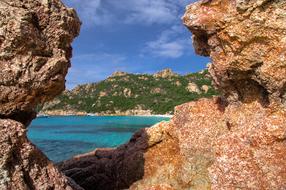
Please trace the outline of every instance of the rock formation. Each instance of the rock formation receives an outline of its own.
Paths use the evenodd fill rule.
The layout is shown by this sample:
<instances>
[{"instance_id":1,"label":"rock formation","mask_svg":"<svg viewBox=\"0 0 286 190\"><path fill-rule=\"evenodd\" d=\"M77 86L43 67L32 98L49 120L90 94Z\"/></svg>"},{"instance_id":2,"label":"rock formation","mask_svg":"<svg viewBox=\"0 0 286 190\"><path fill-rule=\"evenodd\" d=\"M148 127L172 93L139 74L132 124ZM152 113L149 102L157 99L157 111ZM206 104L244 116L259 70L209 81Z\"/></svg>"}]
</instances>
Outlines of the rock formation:
<instances>
[{"instance_id":1,"label":"rock formation","mask_svg":"<svg viewBox=\"0 0 286 190\"><path fill-rule=\"evenodd\" d=\"M27 140L25 126L18 122L11 120L5 119L7 120L0 120L0 139L1 143L0 156L0 189L6 190L15 190L38 189L49 190L47 189L64 190L82 190L82 188L78 186L71 180L67 178L62 174L58 170L38 149Z\"/></svg>"},{"instance_id":2,"label":"rock formation","mask_svg":"<svg viewBox=\"0 0 286 190\"><path fill-rule=\"evenodd\" d=\"M0 144L1 148L0 153L0 189L15 190L39 189L44 190L49 190L53 189L60 190L82 189L71 180L63 175L36 147L29 142L26 136L26 127L35 116L35 106L52 98L63 90L65 86L65 76L70 65L70 59L72 55L71 41L79 34L80 22L74 10L67 8L58 0L0 0L0 6L0 87Z\"/></svg>"},{"instance_id":3,"label":"rock formation","mask_svg":"<svg viewBox=\"0 0 286 190\"><path fill-rule=\"evenodd\" d=\"M127 188L136 190L147 189L161 190L208 189L269 189L277 190L286 189L286 111L285 104L286 68L285 63L286 15L286 1L280 0L253 0L249 1L235 0L202 0L189 6L183 19L185 25L192 31L195 49L198 54L211 57L213 62L209 69L216 86L223 94L222 98L205 99L185 104L177 107L174 116L169 123L162 123L149 129L142 130L134 135L130 142L114 150L97 150L89 154L78 156L59 165L65 174L87 189L99 189L104 185L105 189L118 189Z\"/></svg>"},{"instance_id":4,"label":"rock formation","mask_svg":"<svg viewBox=\"0 0 286 190\"><path fill-rule=\"evenodd\" d=\"M178 76L179 75L175 73L170 69L165 69L155 74L154 75L155 78L170 78L174 76Z\"/></svg>"},{"instance_id":5,"label":"rock formation","mask_svg":"<svg viewBox=\"0 0 286 190\"><path fill-rule=\"evenodd\" d=\"M111 77L117 77L124 76L128 74L127 72L117 71L113 73L112 73Z\"/></svg>"},{"instance_id":6,"label":"rock formation","mask_svg":"<svg viewBox=\"0 0 286 190\"><path fill-rule=\"evenodd\" d=\"M286 29L285 16L285 1L273 0L254 0L248 1L242 0L212 0L214 1L207 0L195 3L187 8L186 14L183 18L184 24L190 29L193 34L194 47L198 54L211 57L213 63L209 69L215 85L223 92L225 97L230 101L240 101L244 102L259 99L267 103L271 102L284 103L286 90L286 69L285 65L286 57L286 49L285 33Z\"/></svg>"},{"instance_id":7,"label":"rock formation","mask_svg":"<svg viewBox=\"0 0 286 190\"><path fill-rule=\"evenodd\" d=\"M72 55L71 41L78 35L80 26L78 17L73 9L66 8L59 0L49 0L43 1L39 0L31 1L26 0L22 1L18 0L0 0L0 11L1 15L0 20L1 24L0 29L0 108L0 118L11 118L27 125L35 115L35 106L52 98L64 90L65 86L65 76L70 65L70 59Z\"/></svg>"},{"instance_id":8,"label":"rock formation","mask_svg":"<svg viewBox=\"0 0 286 190\"><path fill-rule=\"evenodd\" d=\"M210 87L206 85L203 85L201 88L204 93L207 93L209 91Z\"/></svg>"},{"instance_id":9,"label":"rock formation","mask_svg":"<svg viewBox=\"0 0 286 190\"><path fill-rule=\"evenodd\" d=\"M190 92L201 94L201 90L199 89L198 85L192 82L189 82L187 88L186 86L186 90L188 90Z\"/></svg>"},{"instance_id":10,"label":"rock formation","mask_svg":"<svg viewBox=\"0 0 286 190\"><path fill-rule=\"evenodd\" d=\"M90 153L77 156L73 159L62 163L60 165L66 175L70 176L85 189L95 190L99 190L103 189L107 190L124 189L128 188L130 185L143 177L144 173L145 162L144 153L147 149L161 142L164 138L164 128L166 123L161 123L152 128L143 129L134 134L129 143L125 145L123 145L116 149L98 149ZM166 147L165 151L169 151L171 147ZM153 138L148 140L149 136ZM167 153L162 151L162 153L168 154Z\"/></svg>"}]
</instances>

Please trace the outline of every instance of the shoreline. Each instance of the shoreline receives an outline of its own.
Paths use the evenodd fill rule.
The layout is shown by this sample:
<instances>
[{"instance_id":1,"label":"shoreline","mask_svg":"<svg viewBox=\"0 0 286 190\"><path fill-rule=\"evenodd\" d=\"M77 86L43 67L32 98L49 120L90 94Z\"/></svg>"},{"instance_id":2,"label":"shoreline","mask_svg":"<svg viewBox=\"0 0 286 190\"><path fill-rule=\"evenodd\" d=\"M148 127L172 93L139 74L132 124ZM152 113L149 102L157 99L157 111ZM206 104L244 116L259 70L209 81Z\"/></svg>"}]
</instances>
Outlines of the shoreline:
<instances>
[{"instance_id":1,"label":"shoreline","mask_svg":"<svg viewBox=\"0 0 286 190\"><path fill-rule=\"evenodd\" d=\"M159 114L149 115L105 115L89 114L72 114L58 115L54 114L56 115L44 114L39 114L35 117L37 118L50 117L61 117L76 116L83 117L87 116L94 117L117 117L115 116L124 117L158 117L171 118L175 115L163 115Z\"/></svg>"}]
</instances>

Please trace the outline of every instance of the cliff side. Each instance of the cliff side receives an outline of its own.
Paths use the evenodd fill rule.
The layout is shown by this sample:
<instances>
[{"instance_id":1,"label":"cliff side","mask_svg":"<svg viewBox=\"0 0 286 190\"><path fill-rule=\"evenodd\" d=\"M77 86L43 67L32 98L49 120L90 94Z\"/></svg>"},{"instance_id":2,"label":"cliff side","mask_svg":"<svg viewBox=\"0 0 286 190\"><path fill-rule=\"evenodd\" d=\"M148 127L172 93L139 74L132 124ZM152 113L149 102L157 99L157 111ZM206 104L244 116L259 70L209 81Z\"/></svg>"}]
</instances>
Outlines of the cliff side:
<instances>
[{"instance_id":1,"label":"cliff side","mask_svg":"<svg viewBox=\"0 0 286 190\"><path fill-rule=\"evenodd\" d=\"M254 0L250 1L230 0L201 0L187 7L183 21L193 34L193 41L197 53L206 56L211 56L213 62L209 70L216 86L223 94L222 98L205 99L185 104L177 107L174 116L169 123L161 123L149 129L142 130L134 135L130 142L116 149L110 150L99 149L87 154L78 156L60 164L61 170L86 189L121 189L125 188L134 189L158 190L197 189L274 189L278 190L286 188L286 126L285 89L286 83L285 74L286 68L285 64L286 10L286 2L281 0Z\"/></svg>"},{"instance_id":2,"label":"cliff side","mask_svg":"<svg viewBox=\"0 0 286 190\"><path fill-rule=\"evenodd\" d=\"M70 65L70 60L72 53L71 42L78 35L80 27L80 22L74 10L66 7L58 0L48 0L44 1L40 0L1 0L0 5L0 103L0 144L1 148L0 153L0 189L15 190L13 189L22 190L34 189L49 190L54 189L61 190L82 189L71 180L65 176L50 162L46 156L33 145L29 141L26 136L27 126L35 116L35 108L37 104L42 103L52 98L64 90L65 76Z\"/></svg>"}]
</instances>

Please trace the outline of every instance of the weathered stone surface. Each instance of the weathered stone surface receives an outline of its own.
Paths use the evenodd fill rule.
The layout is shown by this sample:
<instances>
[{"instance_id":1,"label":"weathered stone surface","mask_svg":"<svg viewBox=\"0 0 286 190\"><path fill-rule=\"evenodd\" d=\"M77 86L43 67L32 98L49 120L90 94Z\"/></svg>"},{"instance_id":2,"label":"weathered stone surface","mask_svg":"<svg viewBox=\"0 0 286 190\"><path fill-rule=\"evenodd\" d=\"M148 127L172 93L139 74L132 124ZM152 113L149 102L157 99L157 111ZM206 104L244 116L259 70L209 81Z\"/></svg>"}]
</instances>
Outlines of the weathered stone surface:
<instances>
[{"instance_id":1,"label":"weathered stone surface","mask_svg":"<svg viewBox=\"0 0 286 190\"><path fill-rule=\"evenodd\" d=\"M74 179L78 184L87 189L119 189L128 188L133 190L150 189L171 189L176 190L201 189L284 189L286 185L286 126L284 122L286 118L286 111L274 108L265 108L257 101L248 104L236 105L227 105L219 98L209 99L203 99L197 102L187 103L176 108L176 113L169 123L164 122L149 129L142 130L134 135L128 144L122 146L117 149L105 150L100 149L85 155L81 155L61 164L60 167L66 175Z\"/></svg>"},{"instance_id":2,"label":"weathered stone surface","mask_svg":"<svg viewBox=\"0 0 286 190\"><path fill-rule=\"evenodd\" d=\"M26 131L25 126L19 123L12 120L0 120L0 181L0 189L7 190L26 190L30 189L45 190L49 190L53 189L58 190L84 190L78 186L71 180L67 178L62 174L58 170L38 149L27 140L26 135Z\"/></svg>"},{"instance_id":3,"label":"weathered stone surface","mask_svg":"<svg viewBox=\"0 0 286 190\"><path fill-rule=\"evenodd\" d=\"M210 88L208 85L203 85L201 88L204 93L208 93L208 92Z\"/></svg>"},{"instance_id":4,"label":"weathered stone surface","mask_svg":"<svg viewBox=\"0 0 286 190\"><path fill-rule=\"evenodd\" d=\"M0 0L0 6L0 67L0 118L11 118L24 123L29 123L34 116L34 110L36 105L52 98L64 90L65 76L70 65L70 59L72 54L71 41L79 34L80 22L74 10L67 8L58 0L31 0Z\"/></svg>"},{"instance_id":5,"label":"weathered stone surface","mask_svg":"<svg viewBox=\"0 0 286 190\"><path fill-rule=\"evenodd\" d=\"M48 159L45 155L32 144L28 140L26 136L26 128L35 115L35 106L52 98L63 90L65 86L65 76L70 65L70 59L72 55L71 41L79 34L80 22L74 10L67 8L58 0L1 0L0 4L0 115L0 157L0 189L15 190L49 190L53 189L58 190L83 190L71 180L62 174Z\"/></svg>"},{"instance_id":6,"label":"weathered stone surface","mask_svg":"<svg viewBox=\"0 0 286 190\"><path fill-rule=\"evenodd\" d=\"M276 189L278 190L286 188L286 161L285 157L286 151L286 126L285 122L286 116L286 110L275 107L262 108L261 104L257 103L246 104L239 106L228 106L226 113L226 120L230 129L231 133L220 136L213 144L213 147L215 151L215 159L214 163L209 169L212 185L212 189L232 189L236 188L243 189Z\"/></svg>"},{"instance_id":7,"label":"weathered stone surface","mask_svg":"<svg viewBox=\"0 0 286 190\"><path fill-rule=\"evenodd\" d=\"M223 93L229 104L225 109L224 118L230 131L217 138L212 145L215 155L213 164L208 168L212 189L286 189L286 167L285 156L286 140L285 109L286 72L285 59L286 18L285 14L286 8L286 2L279 0L228 1L222 0L208 0L195 3L189 6L183 19L185 24L194 34L193 40L196 52L202 55L211 56L213 62L209 69L215 84Z\"/></svg>"},{"instance_id":8,"label":"weathered stone surface","mask_svg":"<svg viewBox=\"0 0 286 190\"><path fill-rule=\"evenodd\" d=\"M264 103L273 102L278 103L285 102L286 84L286 67L285 63L286 59L286 34L286 18L285 14L286 6L286 1L282 0L253 0L249 1L233 0L203 0L195 3L187 7L187 11L183 19L185 25L192 31L194 44L197 53L203 55L212 57L212 64L209 70L214 80L214 84L222 91L229 101L250 101L259 97Z\"/></svg>"},{"instance_id":9,"label":"weathered stone surface","mask_svg":"<svg viewBox=\"0 0 286 190\"><path fill-rule=\"evenodd\" d=\"M189 6L183 19L185 24L194 33L194 43L197 53L211 57L214 63L209 67L216 86L223 92L223 98L204 99L178 106L174 116L169 123L162 123L150 129L143 130L135 135L128 144L124 145L117 149L105 151L98 150L92 153L72 159L61 164L61 169L78 183L90 189L97 189L96 184L105 182L107 189L115 189L128 188L133 190L150 189L162 190L167 189L179 190L226 189L269 189L279 190L286 189L286 110L285 105L286 68L285 64L286 10L286 2L282 0L253 0L249 1L235 0L202 0ZM113 175L106 175L111 171Z\"/></svg>"}]
</instances>

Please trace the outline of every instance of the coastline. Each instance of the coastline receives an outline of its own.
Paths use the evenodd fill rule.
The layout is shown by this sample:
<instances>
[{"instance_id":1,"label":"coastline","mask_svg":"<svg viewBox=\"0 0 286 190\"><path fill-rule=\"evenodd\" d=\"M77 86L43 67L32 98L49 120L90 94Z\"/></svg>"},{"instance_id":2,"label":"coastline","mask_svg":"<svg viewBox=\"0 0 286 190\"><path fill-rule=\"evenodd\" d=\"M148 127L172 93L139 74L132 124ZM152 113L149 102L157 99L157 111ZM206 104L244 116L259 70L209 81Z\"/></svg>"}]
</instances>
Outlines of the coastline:
<instances>
[{"instance_id":1,"label":"coastline","mask_svg":"<svg viewBox=\"0 0 286 190\"><path fill-rule=\"evenodd\" d=\"M76 116L80 116L85 117L83 116L100 117L107 117L116 116L120 116L124 117L122 116L139 117L160 117L171 118L175 115L171 115L167 114L166 115L162 114L158 114L142 115L131 115L115 114L103 114L105 115L99 114L90 113L84 114L44 114L40 113L39 115L38 113L36 118L47 117L61 117Z\"/></svg>"},{"instance_id":2,"label":"coastline","mask_svg":"<svg viewBox=\"0 0 286 190\"><path fill-rule=\"evenodd\" d=\"M117 111L114 113L103 112L99 113L88 113L83 111L69 110L60 110L44 111L40 111L37 115L37 117L50 117L55 116L53 117L60 116L132 116L151 117L163 117L170 118L174 116L170 114L152 114L151 110L137 110L137 109L135 110Z\"/></svg>"}]
</instances>

